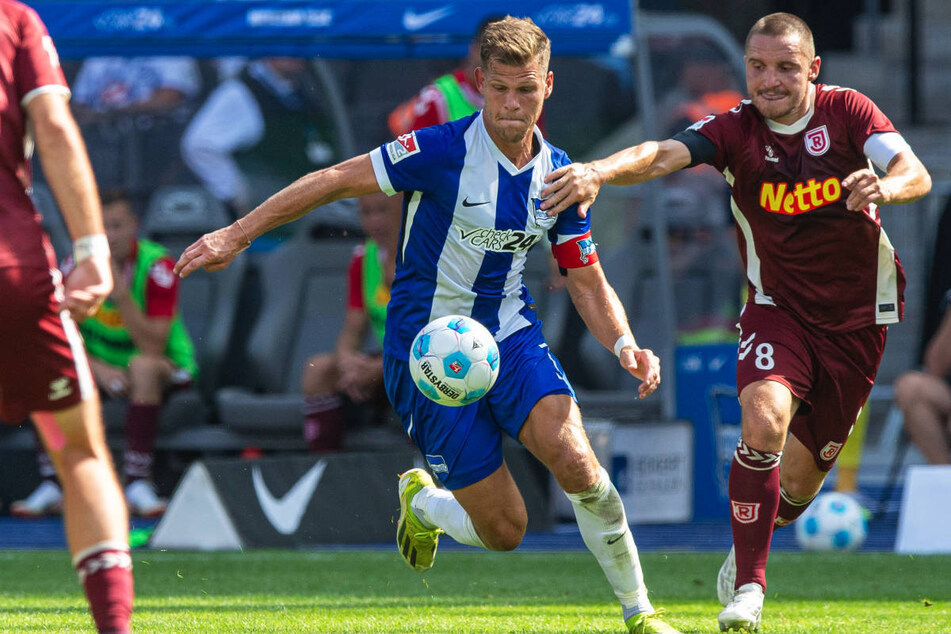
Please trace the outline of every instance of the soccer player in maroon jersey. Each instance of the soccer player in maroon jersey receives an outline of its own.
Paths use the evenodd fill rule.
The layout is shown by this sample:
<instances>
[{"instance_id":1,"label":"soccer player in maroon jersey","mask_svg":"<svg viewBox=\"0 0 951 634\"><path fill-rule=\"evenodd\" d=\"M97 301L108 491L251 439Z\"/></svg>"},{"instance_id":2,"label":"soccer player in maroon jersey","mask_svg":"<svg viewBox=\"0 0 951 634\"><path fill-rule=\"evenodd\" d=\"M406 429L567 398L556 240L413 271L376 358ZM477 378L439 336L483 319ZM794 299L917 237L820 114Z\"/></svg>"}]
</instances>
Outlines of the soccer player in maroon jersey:
<instances>
[{"instance_id":1,"label":"soccer player in maroon jersey","mask_svg":"<svg viewBox=\"0 0 951 634\"><path fill-rule=\"evenodd\" d=\"M112 289L109 250L103 227L97 189L84 145L67 103L69 94L52 40L35 12L17 1L0 0L0 88L0 298L0 420L18 422L30 415L36 425L63 484L66 536L76 569L83 584L98 631L122 634L129 631L133 592L127 513L105 440L98 397L75 321L93 315ZM73 239L76 267L64 282L57 268L51 246L27 193L30 183L30 167L26 147L32 135L45 173Z\"/></svg>"},{"instance_id":2,"label":"soccer player in maroon jersey","mask_svg":"<svg viewBox=\"0 0 951 634\"><path fill-rule=\"evenodd\" d=\"M904 274L879 220L878 205L914 202L931 190L930 176L905 141L870 99L851 89L814 83L821 67L810 28L797 16L775 12L756 21L746 38L745 57L748 97L727 113L706 117L664 142L649 141L588 164L576 163L551 172L545 192L549 213L560 212L575 202L585 214L603 184L631 185L705 162L721 170L730 186L738 243L748 277L749 299L740 318L737 382L742 413L742 434L730 469L729 492L734 547L719 573L718 594L725 607L718 617L721 631L758 628L766 585L765 574L772 529L795 521L819 491L870 392L884 348L887 325L902 319ZM871 163L885 174L878 177Z\"/></svg>"}]
</instances>

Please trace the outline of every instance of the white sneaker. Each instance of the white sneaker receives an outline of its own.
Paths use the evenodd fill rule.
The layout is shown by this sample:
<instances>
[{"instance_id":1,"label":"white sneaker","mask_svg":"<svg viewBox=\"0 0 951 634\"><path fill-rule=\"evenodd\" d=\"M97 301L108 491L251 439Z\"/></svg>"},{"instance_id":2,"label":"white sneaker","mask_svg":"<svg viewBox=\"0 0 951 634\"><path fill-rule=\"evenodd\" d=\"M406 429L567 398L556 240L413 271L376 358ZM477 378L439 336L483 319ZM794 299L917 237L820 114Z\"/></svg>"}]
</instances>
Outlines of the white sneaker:
<instances>
[{"instance_id":1,"label":"white sneaker","mask_svg":"<svg viewBox=\"0 0 951 634\"><path fill-rule=\"evenodd\" d=\"M759 626L764 599L764 592L761 586L755 583L748 583L737 589L734 597L718 616L719 627L721 632L730 631L739 631L756 632Z\"/></svg>"},{"instance_id":2,"label":"white sneaker","mask_svg":"<svg viewBox=\"0 0 951 634\"><path fill-rule=\"evenodd\" d=\"M735 547L731 547L728 556L720 568L717 579L717 595L721 605L727 606L733 598L735 593L736 568Z\"/></svg>"},{"instance_id":3,"label":"white sneaker","mask_svg":"<svg viewBox=\"0 0 951 634\"><path fill-rule=\"evenodd\" d=\"M151 484L145 480L137 480L125 488L125 498L131 515L145 517L157 517L163 514L167 507L167 501L157 496Z\"/></svg>"},{"instance_id":4,"label":"white sneaker","mask_svg":"<svg viewBox=\"0 0 951 634\"><path fill-rule=\"evenodd\" d=\"M58 484L50 480L44 480L26 499L13 502L10 507L10 514L21 517L40 517L53 514L58 514L62 512L62 491Z\"/></svg>"}]
</instances>

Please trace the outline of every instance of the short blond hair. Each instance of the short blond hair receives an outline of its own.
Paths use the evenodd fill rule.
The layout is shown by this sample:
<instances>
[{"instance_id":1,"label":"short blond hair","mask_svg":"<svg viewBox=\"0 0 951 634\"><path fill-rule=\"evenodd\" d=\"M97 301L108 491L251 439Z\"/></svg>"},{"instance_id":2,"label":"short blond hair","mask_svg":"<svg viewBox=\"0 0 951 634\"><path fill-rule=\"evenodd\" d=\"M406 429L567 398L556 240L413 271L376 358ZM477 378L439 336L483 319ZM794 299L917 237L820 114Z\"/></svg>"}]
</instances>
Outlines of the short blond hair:
<instances>
[{"instance_id":1,"label":"short blond hair","mask_svg":"<svg viewBox=\"0 0 951 634\"><path fill-rule=\"evenodd\" d=\"M744 43L747 48L751 38L755 35L763 35L773 37L782 37L788 35L798 35L800 40L800 47L802 52L811 62L814 58L816 53L813 33L807 23L799 17L789 13L778 12L761 17L751 28Z\"/></svg>"},{"instance_id":2,"label":"short blond hair","mask_svg":"<svg viewBox=\"0 0 951 634\"><path fill-rule=\"evenodd\" d=\"M550 40L543 30L529 18L506 17L487 24L480 41L480 53L483 70L487 70L491 61L511 66L523 66L533 61L537 60L542 70L547 71L550 58Z\"/></svg>"}]
</instances>

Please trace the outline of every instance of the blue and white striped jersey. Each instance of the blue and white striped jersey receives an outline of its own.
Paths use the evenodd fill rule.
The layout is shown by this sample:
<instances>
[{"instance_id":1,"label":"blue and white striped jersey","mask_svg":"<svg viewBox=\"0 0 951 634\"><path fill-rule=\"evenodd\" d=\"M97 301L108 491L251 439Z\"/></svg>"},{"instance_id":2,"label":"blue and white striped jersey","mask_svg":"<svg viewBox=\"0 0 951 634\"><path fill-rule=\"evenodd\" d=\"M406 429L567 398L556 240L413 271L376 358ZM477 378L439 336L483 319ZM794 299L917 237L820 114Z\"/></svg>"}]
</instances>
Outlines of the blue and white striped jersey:
<instances>
[{"instance_id":1,"label":"blue and white striped jersey","mask_svg":"<svg viewBox=\"0 0 951 634\"><path fill-rule=\"evenodd\" d=\"M522 280L527 251L545 235L559 250L558 263L569 268L592 264L598 260L590 234L590 219L580 218L572 208L552 219L538 208L546 174L570 161L564 152L547 143L536 126L534 133L540 151L520 170L491 141L479 112L461 120L414 131L369 152L379 187L389 195L406 191L397 267L388 308L384 348L387 354L405 360L416 332L432 319L449 314L464 314L479 320L499 342L515 332L538 321L529 292ZM561 253L576 254L566 258Z\"/></svg>"}]
</instances>

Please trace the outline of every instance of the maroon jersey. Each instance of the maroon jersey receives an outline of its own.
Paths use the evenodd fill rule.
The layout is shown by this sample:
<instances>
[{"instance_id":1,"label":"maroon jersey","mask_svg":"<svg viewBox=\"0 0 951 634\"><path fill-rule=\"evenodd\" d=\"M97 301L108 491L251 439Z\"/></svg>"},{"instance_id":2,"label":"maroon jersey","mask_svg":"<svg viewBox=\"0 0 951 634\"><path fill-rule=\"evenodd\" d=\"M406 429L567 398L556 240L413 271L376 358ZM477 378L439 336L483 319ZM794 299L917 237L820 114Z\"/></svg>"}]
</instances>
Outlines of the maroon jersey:
<instances>
[{"instance_id":1,"label":"maroon jersey","mask_svg":"<svg viewBox=\"0 0 951 634\"><path fill-rule=\"evenodd\" d=\"M896 131L890 121L867 97L849 88L816 84L815 109L794 124L784 125L767 120L746 99L728 113L705 118L692 127L715 145L716 155L709 162L724 174L731 188L732 206L741 253L755 302L785 307L809 325L831 332L851 331L875 324L896 323L903 317L904 272L881 225L876 206L872 205L861 211L850 211L845 207L849 193L840 184L849 173L871 166L862 149L872 134Z\"/></svg>"},{"instance_id":2,"label":"maroon jersey","mask_svg":"<svg viewBox=\"0 0 951 634\"><path fill-rule=\"evenodd\" d=\"M39 218L26 192L30 185L30 174L26 120L26 105L35 95L51 91L69 94L54 46L45 27L33 10L19 2L0 0L0 134L0 267L21 266L55 267L55 259L49 241L41 227Z\"/></svg>"}]
</instances>

